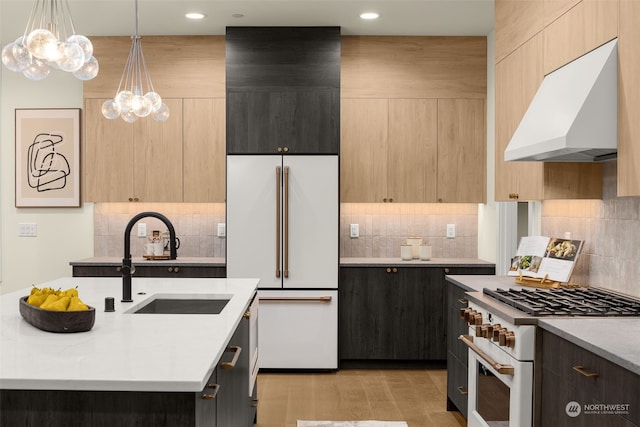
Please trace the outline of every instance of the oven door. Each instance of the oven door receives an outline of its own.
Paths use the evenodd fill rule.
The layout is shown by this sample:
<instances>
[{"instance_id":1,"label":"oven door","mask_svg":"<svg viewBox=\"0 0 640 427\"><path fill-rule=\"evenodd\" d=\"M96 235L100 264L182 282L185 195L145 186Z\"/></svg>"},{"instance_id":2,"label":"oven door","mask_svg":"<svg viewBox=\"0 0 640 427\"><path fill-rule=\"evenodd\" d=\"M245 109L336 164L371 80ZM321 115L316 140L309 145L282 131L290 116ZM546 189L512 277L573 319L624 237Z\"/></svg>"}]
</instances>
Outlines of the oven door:
<instances>
[{"instance_id":1,"label":"oven door","mask_svg":"<svg viewBox=\"0 0 640 427\"><path fill-rule=\"evenodd\" d=\"M468 427L532 427L533 391L533 361L519 361L488 341L480 338L476 344L471 336L463 336L459 338L469 347L468 380Z\"/></svg>"}]
</instances>

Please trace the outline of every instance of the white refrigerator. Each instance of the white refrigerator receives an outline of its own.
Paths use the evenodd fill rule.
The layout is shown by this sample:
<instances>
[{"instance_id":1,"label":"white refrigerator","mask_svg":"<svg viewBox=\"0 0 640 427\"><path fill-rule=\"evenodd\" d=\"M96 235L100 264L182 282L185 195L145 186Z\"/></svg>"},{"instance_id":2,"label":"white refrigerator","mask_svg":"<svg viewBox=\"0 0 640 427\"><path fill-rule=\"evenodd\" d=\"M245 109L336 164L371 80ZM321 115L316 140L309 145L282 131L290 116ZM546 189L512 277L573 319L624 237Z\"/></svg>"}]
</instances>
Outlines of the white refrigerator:
<instances>
[{"instance_id":1,"label":"white refrigerator","mask_svg":"<svg viewBox=\"0 0 640 427\"><path fill-rule=\"evenodd\" d=\"M339 245L339 168L338 155L227 155L227 255L226 260L227 276L231 278L256 277L260 279L259 292L258 350L260 367L275 369L338 369L338 333L337 328Z\"/></svg>"}]
</instances>

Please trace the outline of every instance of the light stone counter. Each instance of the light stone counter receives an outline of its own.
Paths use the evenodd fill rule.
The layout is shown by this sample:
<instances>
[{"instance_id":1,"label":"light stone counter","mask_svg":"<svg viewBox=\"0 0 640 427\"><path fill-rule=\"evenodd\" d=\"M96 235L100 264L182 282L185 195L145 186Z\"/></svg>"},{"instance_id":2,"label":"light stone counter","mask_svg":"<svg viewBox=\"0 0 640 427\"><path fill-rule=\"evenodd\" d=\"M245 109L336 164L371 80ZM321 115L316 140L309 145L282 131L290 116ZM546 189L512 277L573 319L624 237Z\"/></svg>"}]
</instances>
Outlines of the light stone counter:
<instances>
[{"instance_id":1,"label":"light stone counter","mask_svg":"<svg viewBox=\"0 0 640 427\"><path fill-rule=\"evenodd\" d=\"M354 267L383 266L390 265L397 266L420 267L448 267L452 266L461 267L492 267L496 265L490 262L474 258L433 258L427 261L416 259L408 261L404 261L400 258L373 258L345 257L340 259L340 267Z\"/></svg>"},{"instance_id":2,"label":"light stone counter","mask_svg":"<svg viewBox=\"0 0 640 427\"><path fill-rule=\"evenodd\" d=\"M166 264L186 266L223 267L226 265L224 258L218 257L183 257L179 256L174 260L149 260L142 257L132 257L132 265L159 265ZM122 265L122 258L114 257L93 257L70 262L69 264L73 266L118 266Z\"/></svg>"},{"instance_id":3,"label":"light stone counter","mask_svg":"<svg viewBox=\"0 0 640 427\"><path fill-rule=\"evenodd\" d=\"M29 294L29 288L2 295L0 299L0 389L15 389L139 391L201 391L215 368L257 289L258 279L190 279L134 278L132 282L133 303L121 303L122 291L122 280L118 278L63 278L39 285L65 289L77 286L82 300L96 309L95 325L91 331L79 333L60 334L42 331L27 323L19 314L19 298ZM126 312L157 294L179 294L227 295L232 298L218 315L130 314ZM104 297L115 297L115 312L104 312Z\"/></svg>"}]
</instances>

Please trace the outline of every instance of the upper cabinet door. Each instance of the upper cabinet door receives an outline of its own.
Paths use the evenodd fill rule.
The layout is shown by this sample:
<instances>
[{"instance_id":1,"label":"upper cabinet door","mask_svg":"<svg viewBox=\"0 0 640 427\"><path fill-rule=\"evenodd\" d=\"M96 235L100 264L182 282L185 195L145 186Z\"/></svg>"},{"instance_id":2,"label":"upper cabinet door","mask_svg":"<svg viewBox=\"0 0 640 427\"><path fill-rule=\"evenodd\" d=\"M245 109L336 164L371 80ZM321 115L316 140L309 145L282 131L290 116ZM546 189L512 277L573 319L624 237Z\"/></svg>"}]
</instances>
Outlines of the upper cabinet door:
<instances>
[{"instance_id":1,"label":"upper cabinet door","mask_svg":"<svg viewBox=\"0 0 640 427\"><path fill-rule=\"evenodd\" d=\"M226 36L227 154L339 154L340 107L340 27L229 27Z\"/></svg>"}]
</instances>

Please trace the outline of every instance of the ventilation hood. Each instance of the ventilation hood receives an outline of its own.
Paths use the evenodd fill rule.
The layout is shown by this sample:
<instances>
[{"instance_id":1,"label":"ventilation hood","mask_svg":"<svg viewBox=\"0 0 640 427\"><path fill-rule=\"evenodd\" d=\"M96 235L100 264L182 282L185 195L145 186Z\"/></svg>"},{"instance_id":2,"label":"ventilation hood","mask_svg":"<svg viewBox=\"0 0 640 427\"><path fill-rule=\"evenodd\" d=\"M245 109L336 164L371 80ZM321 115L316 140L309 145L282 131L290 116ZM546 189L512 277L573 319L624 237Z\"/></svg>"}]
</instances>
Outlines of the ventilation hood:
<instances>
[{"instance_id":1,"label":"ventilation hood","mask_svg":"<svg viewBox=\"0 0 640 427\"><path fill-rule=\"evenodd\" d=\"M504 161L585 162L601 161L615 158L617 154L617 40L616 38L546 76L507 147L504 153Z\"/></svg>"}]
</instances>

